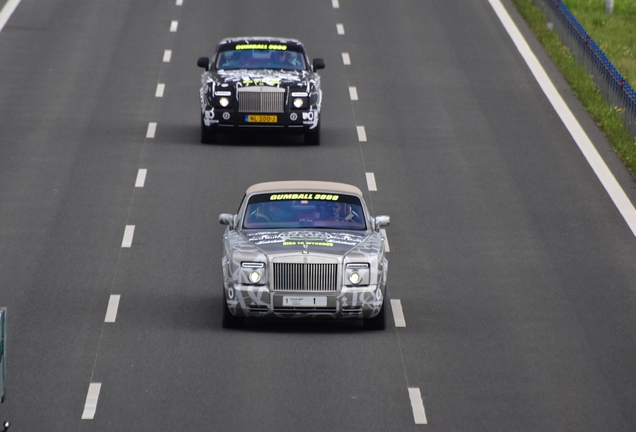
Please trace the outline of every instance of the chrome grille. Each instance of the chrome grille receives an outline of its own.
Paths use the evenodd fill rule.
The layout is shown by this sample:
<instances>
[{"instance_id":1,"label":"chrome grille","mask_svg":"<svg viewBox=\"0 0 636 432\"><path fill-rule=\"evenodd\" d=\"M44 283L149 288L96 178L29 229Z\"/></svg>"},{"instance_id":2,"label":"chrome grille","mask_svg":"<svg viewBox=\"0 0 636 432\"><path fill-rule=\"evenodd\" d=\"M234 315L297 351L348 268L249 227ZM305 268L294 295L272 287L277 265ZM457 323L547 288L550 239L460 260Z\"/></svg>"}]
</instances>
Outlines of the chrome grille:
<instances>
[{"instance_id":1,"label":"chrome grille","mask_svg":"<svg viewBox=\"0 0 636 432\"><path fill-rule=\"evenodd\" d=\"M284 112L284 105L285 89L277 87L257 86L238 88L238 108L239 112L255 112L278 113Z\"/></svg>"},{"instance_id":2,"label":"chrome grille","mask_svg":"<svg viewBox=\"0 0 636 432\"><path fill-rule=\"evenodd\" d=\"M338 284L337 282L338 264L291 263L274 263L273 271L274 277L274 291L337 291Z\"/></svg>"}]
</instances>

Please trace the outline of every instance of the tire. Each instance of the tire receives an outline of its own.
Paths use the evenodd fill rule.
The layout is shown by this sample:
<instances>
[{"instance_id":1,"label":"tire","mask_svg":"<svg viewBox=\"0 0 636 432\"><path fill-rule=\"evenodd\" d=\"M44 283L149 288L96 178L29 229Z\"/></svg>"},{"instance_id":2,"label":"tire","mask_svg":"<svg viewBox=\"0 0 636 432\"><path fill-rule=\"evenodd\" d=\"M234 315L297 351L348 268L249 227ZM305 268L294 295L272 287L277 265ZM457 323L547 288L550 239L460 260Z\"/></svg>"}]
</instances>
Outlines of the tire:
<instances>
[{"instance_id":1,"label":"tire","mask_svg":"<svg viewBox=\"0 0 636 432\"><path fill-rule=\"evenodd\" d=\"M372 318L366 319L364 321L364 328L371 330L386 330L386 323L387 295L385 295L383 302L382 307L379 314Z\"/></svg>"},{"instance_id":2,"label":"tire","mask_svg":"<svg viewBox=\"0 0 636 432\"><path fill-rule=\"evenodd\" d=\"M226 301L224 296L223 299L223 310L222 327L227 329L231 329L242 328L245 326L245 322L244 318L236 317L230 312Z\"/></svg>"},{"instance_id":3,"label":"tire","mask_svg":"<svg viewBox=\"0 0 636 432\"><path fill-rule=\"evenodd\" d=\"M211 144L216 143L217 139L217 133L216 129L212 127L206 126L203 120L203 114L201 117L201 143L206 144Z\"/></svg>"},{"instance_id":4,"label":"tire","mask_svg":"<svg viewBox=\"0 0 636 432\"><path fill-rule=\"evenodd\" d=\"M309 132L305 133L305 137L304 141L306 144L315 145L319 145L320 143L320 131L321 123L319 122L317 127Z\"/></svg>"}]
</instances>

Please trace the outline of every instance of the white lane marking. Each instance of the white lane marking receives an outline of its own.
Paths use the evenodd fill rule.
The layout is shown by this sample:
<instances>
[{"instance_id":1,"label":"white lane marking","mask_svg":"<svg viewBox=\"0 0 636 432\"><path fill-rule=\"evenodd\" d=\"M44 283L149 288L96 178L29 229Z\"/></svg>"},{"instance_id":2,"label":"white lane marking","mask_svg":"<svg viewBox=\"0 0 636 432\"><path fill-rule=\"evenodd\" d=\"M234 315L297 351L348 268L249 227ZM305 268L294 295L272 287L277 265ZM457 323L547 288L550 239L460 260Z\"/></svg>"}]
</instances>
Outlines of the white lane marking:
<instances>
[{"instance_id":1,"label":"white lane marking","mask_svg":"<svg viewBox=\"0 0 636 432\"><path fill-rule=\"evenodd\" d=\"M163 97L165 88L165 84L159 83L158 84L156 90L155 96L158 97Z\"/></svg>"},{"instance_id":2,"label":"white lane marking","mask_svg":"<svg viewBox=\"0 0 636 432\"><path fill-rule=\"evenodd\" d=\"M130 248L132 245L135 227L134 225L126 225L125 230L121 246L123 248Z\"/></svg>"},{"instance_id":3,"label":"white lane marking","mask_svg":"<svg viewBox=\"0 0 636 432\"><path fill-rule=\"evenodd\" d=\"M377 188L374 173L368 172L369 173L365 173L367 183L369 191L377 191Z\"/></svg>"},{"instance_id":4,"label":"white lane marking","mask_svg":"<svg viewBox=\"0 0 636 432\"><path fill-rule=\"evenodd\" d=\"M345 52L343 52L342 55L343 64L346 65L350 65L351 63L350 57L349 53Z\"/></svg>"},{"instance_id":5,"label":"white lane marking","mask_svg":"<svg viewBox=\"0 0 636 432\"><path fill-rule=\"evenodd\" d=\"M147 174L147 169L139 169L135 184L135 187L139 187L140 188L144 187L145 182Z\"/></svg>"},{"instance_id":6,"label":"white lane marking","mask_svg":"<svg viewBox=\"0 0 636 432\"><path fill-rule=\"evenodd\" d=\"M358 96L357 89L355 86L350 86L349 89L350 98L352 101L356 101L358 100Z\"/></svg>"},{"instance_id":7,"label":"white lane marking","mask_svg":"<svg viewBox=\"0 0 636 432\"><path fill-rule=\"evenodd\" d=\"M178 26L178 21L174 20L172 22L171 20L170 31L171 32L177 32Z\"/></svg>"},{"instance_id":8,"label":"white lane marking","mask_svg":"<svg viewBox=\"0 0 636 432\"><path fill-rule=\"evenodd\" d=\"M176 0L176 5L178 6L182 6L183 4L183 0Z\"/></svg>"},{"instance_id":9,"label":"white lane marking","mask_svg":"<svg viewBox=\"0 0 636 432\"><path fill-rule=\"evenodd\" d=\"M339 7L339 0L332 0L332 6L334 9L338 9Z\"/></svg>"},{"instance_id":10,"label":"white lane marking","mask_svg":"<svg viewBox=\"0 0 636 432\"><path fill-rule=\"evenodd\" d=\"M409 387L408 390L414 417L415 424L427 424L427 420L421 395L420 388L413 388Z\"/></svg>"},{"instance_id":11,"label":"white lane marking","mask_svg":"<svg viewBox=\"0 0 636 432\"><path fill-rule=\"evenodd\" d=\"M338 23L337 25L336 23L337 33L339 35L343 35L345 34L344 25L340 23Z\"/></svg>"},{"instance_id":12,"label":"white lane marking","mask_svg":"<svg viewBox=\"0 0 636 432\"><path fill-rule=\"evenodd\" d=\"M146 138L154 138L155 136L157 124L156 122L151 122L148 124L147 135L146 133Z\"/></svg>"},{"instance_id":13,"label":"white lane marking","mask_svg":"<svg viewBox=\"0 0 636 432\"><path fill-rule=\"evenodd\" d=\"M367 140L366 132L364 126L356 126L359 142L366 142Z\"/></svg>"},{"instance_id":14,"label":"white lane marking","mask_svg":"<svg viewBox=\"0 0 636 432\"><path fill-rule=\"evenodd\" d=\"M117 313L120 299L120 295L110 295L109 301L105 318L105 323L114 323L116 320Z\"/></svg>"},{"instance_id":15,"label":"white lane marking","mask_svg":"<svg viewBox=\"0 0 636 432\"><path fill-rule=\"evenodd\" d=\"M380 229L380 231L382 235L384 238L385 251L390 253L390 249L387 235L386 234L386 230L384 229Z\"/></svg>"},{"instance_id":16,"label":"white lane marking","mask_svg":"<svg viewBox=\"0 0 636 432\"><path fill-rule=\"evenodd\" d=\"M93 420L96 410L99 395L101 387L101 383L90 383L88 391L84 409L81 419Z\"/></svg>"},{"instance_id":17,"label":"white lane marking","mask_svg":"<svg viewBox=\"0 0 636 432\"><path fill-rule=\"evenodd\" d=\"M21 0L9 0L0 11L0 33L4 27L15 10L19 4Z\"/></svg>"},{"instance_id":18,"label":"white lane marking","mask_svg":"<svg viewBox=\"0 0 636 432\"><path fill-rule=\"evenodd\" d=\"M585 132L559 93L505 9L499 0L488 0L539 84L552 105L580 149L589 164L623 217L634 235L636 236L636 210L631 202L603 160Z\"/></svg>"},{"instance_id":19,"label":"white lane marking","mask_svg":"<svg viewBox=\"0 0 636 432\"><path fill-rule=\"evenodd\" d=\"M172 51L170 50L165 50L164 53L163 58L163 62L168 63L169 63L171 59Z\"/></svg>"},{"instance_id":20,"label":"white lane marking","mask_svg":"<svg viewBox=\"0 0 636 432\"><path fill-rule=\"evenodd\" d=\"M402 307L400 299L391 299L390 302L394 318L395 323L395 327L406 327L406 325Z\"/></svg>"}]
</instances>

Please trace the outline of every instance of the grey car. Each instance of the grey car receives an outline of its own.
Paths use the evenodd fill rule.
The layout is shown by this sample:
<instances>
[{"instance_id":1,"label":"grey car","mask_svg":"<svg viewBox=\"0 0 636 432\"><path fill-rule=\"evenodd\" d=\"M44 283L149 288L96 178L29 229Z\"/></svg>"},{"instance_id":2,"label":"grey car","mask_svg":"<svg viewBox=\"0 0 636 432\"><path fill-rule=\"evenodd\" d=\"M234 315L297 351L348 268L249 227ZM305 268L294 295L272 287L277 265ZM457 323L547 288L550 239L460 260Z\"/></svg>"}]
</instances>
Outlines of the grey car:
<instances>
[{"instance_id":1,"label":"grey car","mask_svg":"<svg viewBox=\"0 0 636 432\"><path fill-rule=\"evenodd\" d=\"M237 214L224 213L219 216L219 222L227 226L223 238L223 328L243 327L246 318L299 319L362 319L366 328L385 329L386 325L388 263L385 254L385 240L382 228L387 227L390 221L388 216L370 217L361 192L357 187L340 183L316 181L283 181L256 184L248 188Z\"/></svg>"}]
</instances>

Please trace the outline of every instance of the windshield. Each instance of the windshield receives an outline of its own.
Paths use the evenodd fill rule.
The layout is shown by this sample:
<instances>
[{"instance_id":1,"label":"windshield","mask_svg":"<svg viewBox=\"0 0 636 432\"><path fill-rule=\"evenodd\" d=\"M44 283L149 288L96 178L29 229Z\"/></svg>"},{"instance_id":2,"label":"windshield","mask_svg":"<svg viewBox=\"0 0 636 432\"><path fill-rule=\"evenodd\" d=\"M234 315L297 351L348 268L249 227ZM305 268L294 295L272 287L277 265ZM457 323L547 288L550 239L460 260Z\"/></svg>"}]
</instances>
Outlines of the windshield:
<instances>
[{"instance_id":1,"label":"windshield","mask_svg":"<svg viewBox=\"0 0 636 432\"><path fill-rule=\"evenodd\" d=\"M291 193L287 194L277 194L255 195L250 197L244 219L243 229L299 228L307 227L337 229L360 230L366 229L365 219L360 199L354 196L329 194L307 193Z\"/></svg>"},{"instance_id":2,"label":"windshield","mask_svg":"<svg viewBox=\"0 0 636 432\"><path fill-rule=\"evenodd\" d=\"M305 70L306 68L304 57L301 52L286 50L279 50L261 49L247 50L244 49L240 50L233 50L221 51L218 56L216 63L216 68L229 70L236 69L260 69L299 70Z\"/></svg>"}]
</instances>

